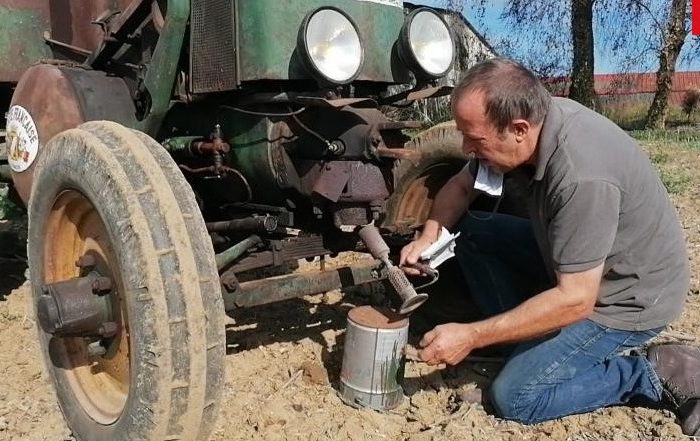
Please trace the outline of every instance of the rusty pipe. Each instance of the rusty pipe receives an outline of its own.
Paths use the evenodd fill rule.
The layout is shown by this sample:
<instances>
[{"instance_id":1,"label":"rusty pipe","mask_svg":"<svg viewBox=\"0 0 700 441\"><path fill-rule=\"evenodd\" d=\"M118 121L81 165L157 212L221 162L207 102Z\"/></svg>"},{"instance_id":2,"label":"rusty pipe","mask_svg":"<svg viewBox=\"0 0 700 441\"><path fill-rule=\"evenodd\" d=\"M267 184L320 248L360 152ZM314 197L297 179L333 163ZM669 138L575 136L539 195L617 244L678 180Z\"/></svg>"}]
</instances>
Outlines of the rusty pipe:
<instances>
[{"instance_id":1,"label":"rusty pipe","mask_svg":"<svg viewBox=\"0 0 700 441\"><path fill-rule=\"evenodd\" d=\"M254 217L251 217L226 221L212 222L206 222L206 227L209 232L240 231L265 232L271 232L276 230L278 226L278 218L274 216L258 216Z\"/></svg>"}]
</instances>

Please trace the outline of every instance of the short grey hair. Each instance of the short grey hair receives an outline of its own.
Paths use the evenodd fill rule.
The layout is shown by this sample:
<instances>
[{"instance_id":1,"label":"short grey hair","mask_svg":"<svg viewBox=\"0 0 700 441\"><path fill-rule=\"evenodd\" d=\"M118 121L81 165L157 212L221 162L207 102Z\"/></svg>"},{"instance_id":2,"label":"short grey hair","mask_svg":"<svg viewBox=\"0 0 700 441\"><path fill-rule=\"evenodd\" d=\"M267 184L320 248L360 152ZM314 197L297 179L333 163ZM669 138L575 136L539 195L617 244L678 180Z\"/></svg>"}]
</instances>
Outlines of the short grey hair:
<instances>
[{"instance_id":1,"label":"short grey hair","mask_svg":"<svg viewBox=\"0 0 700 441\"><path fill-rule=\"evenodd\" d=\"M483 61L470 68L454 89L451 96L451 102L453 113L457 103L465 94L473 92L480 92L484 93L486 117L501 132L515 119L523 119L534 125L541 123L548 111L551 101L551 96L536 76L524 66L510 59L497 57Z\"/></svg>"}]
</instances>

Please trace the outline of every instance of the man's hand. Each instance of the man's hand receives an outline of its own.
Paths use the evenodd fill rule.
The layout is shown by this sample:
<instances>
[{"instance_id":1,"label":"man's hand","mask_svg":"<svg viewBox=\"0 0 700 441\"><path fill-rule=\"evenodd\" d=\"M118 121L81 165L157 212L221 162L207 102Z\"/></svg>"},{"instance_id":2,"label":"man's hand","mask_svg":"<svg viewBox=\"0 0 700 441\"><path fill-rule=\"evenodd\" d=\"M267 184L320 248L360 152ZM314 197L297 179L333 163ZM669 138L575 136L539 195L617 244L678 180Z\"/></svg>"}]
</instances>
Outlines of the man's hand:
<instances>
[{"instance_id":1,"label":"man's hand","mask_svg":"<svg viewBox=\"0 0 700 441\"><path fill-rule=\"evenodd\" d=\"M404 272L409 275L421 275L421 271L411 266L411 265L416 264L420 258L421 253L429 247L437 238L430 238L429 235L424 232L415 240L403 247L400 253L400 260L399 264Z\"/></svg>"},{"instance_id":2,"label":"man's hand","mask_svg":"<svg viewBox=\"0 0 700 441\"><path fill-rule=\"evenodd\" d=\"M447 324L439 325L425 334L419 343L421 348L418 352L419 357L425 362L430 365L436 365L442 363L446 363L450 365L455 365L467 357L472 350L478 348L478 334L474 325L470 324L449 323Z\"/></svg>"}]
</instances>

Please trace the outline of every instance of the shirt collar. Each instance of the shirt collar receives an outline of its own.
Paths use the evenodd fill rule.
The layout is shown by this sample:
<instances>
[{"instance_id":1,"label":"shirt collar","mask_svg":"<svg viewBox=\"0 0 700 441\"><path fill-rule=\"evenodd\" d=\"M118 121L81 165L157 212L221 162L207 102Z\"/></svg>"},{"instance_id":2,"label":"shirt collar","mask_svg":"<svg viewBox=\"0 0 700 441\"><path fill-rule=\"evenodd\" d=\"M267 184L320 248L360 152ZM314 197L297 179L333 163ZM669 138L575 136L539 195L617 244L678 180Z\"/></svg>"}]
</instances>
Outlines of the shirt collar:
<instances>
[{"instance_id":1,"label":"shirt collar","mask_svg":"<svg viewBox=\"0 0 700 441\"><path fill-rule=\"evenodd\" d=\"M553 98L548 111L544 119L537 146L538 150L533 179L539 181L543 179L547 165L558 145L558 139L563 123L563 116L562 111L559 105L556 98Z\"/></svg>"}]
</instances>

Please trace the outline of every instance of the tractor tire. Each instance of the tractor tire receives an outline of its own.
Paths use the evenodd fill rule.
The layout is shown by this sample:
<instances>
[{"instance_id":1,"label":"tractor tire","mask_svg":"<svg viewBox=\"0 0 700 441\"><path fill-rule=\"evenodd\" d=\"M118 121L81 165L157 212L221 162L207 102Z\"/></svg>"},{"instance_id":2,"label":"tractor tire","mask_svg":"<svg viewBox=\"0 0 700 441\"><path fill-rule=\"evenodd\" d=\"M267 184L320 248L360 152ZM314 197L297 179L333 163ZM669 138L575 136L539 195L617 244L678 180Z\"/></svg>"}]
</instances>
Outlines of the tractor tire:
<instances>
[{"instance_id":1,"label":"tractor tire","mask_svg":"<svg viewBox=\"0 0 700 441\"><path fill-rule=\"evenodd\" d=\"M109 295L116 332L111 339L99 341L107 351L99 353L87 346L91 339L82 336L60 337L38 329L44 364L68 426L78 441L122 440L126 441L207 440L214 426L224 381L225 336L223 300L211 242L191 189L166 151L150 137L112 122L100 121L86 123L56 135L39 157L30 197L28 255L35 313L44 286L81 276L76 261L86 253L96 257L101 275L112 278L114 288Z\"/></svg>"},{"instance_id":2,"label":"tractor tire","mask_svg":"<svg viewBox=\"0 0 700 441\"><path fill-rule=\"evenodd\" d=\"M407 234L423 225L428 218L436 194L449 179L462 169L469 159L462 149L462 134L458 131L454 120L437 125L417 135L404 147L422 153L417 161L406 159L396 161L394 168L394 191L387 202L386 214L382 226L400 234ZM479 196L470 204L470 210L491 211L496 209L501 213L525 218L529 217L526 204L527 196L526 191L514 183L513 178L506 174L502 199L499 203L496 198Z\"/></svg>"},{"instance_id":3,"label":"tractor tire","mask_svg":"<svg viewBox=\"0 0 700 441\"><path fill-rule=\"evenodd\" d=\"M435 196L442 186L466 164L468 157L462 150L462 135L457 129L454 121L448 121L422 132L408 142L404 148L417 151L421 153L420 159L413 161L408 159L396 160L393 173L394 179L394 190L387 203L386 216L382 226L391 228L400 233L405 233L423 224L429 215Z\"/></svg>"}]
</instances>

